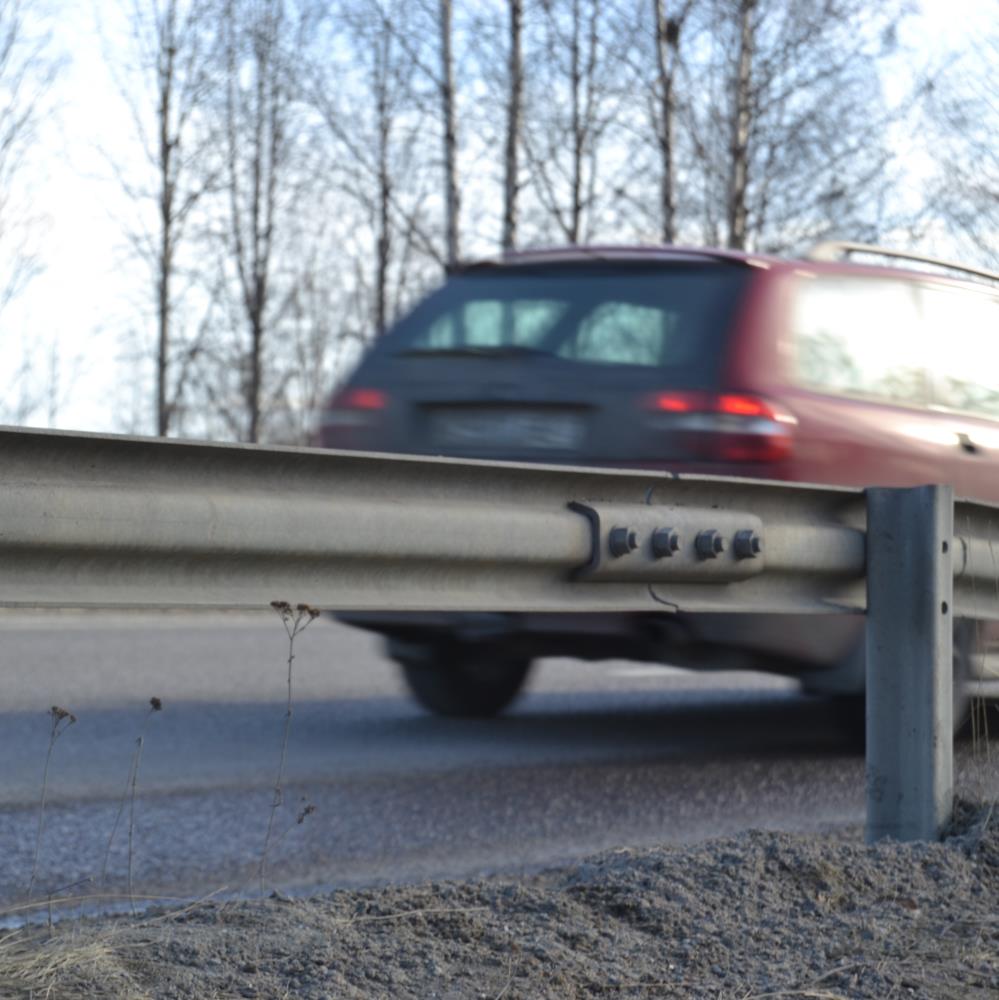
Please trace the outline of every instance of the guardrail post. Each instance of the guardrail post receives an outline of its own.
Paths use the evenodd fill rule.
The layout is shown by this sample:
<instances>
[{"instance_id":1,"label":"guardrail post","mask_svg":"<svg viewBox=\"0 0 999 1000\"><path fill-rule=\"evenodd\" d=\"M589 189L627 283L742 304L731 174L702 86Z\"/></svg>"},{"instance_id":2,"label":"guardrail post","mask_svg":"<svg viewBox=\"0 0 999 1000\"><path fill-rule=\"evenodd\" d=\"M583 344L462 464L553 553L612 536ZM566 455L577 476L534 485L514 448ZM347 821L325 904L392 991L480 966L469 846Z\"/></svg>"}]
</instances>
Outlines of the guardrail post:
<instances>
[{"instance_id":1,"label":"guardrail post","mask_svg":"<svg viewBox=\"0 0 999 1000\"><path fill-rule=\"evenodd\" d=\"M910 489L871 488L867 490L867 574L868 616L866 626L867 680L866 754L867 842L889 837L899 840L937 840L951 817L953 806L953 704L952 685L953 577L952 572L953 492L950 486L927 486Z\"/></svg>"}]
</instances>

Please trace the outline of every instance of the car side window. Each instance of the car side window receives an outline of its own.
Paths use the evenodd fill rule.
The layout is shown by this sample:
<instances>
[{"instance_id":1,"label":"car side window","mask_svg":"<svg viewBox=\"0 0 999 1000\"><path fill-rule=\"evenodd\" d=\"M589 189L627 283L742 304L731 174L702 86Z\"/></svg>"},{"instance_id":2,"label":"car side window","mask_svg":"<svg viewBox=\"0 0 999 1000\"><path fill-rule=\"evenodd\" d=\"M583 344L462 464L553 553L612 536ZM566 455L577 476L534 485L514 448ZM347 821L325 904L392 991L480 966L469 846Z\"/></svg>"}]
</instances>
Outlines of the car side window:
<instances>
[{"instance_id":1,"label":"car side window","mask_svg":"<svg viewBox=\"0 0 999 1000\"><path fill-rule=\"evenodd\" d=\"M562 316L568 306L565 302L537 300L504 301L483 299L467 302L438 317L414 341L414 347L444 349L458 347L536 346L541 342Z\"/></svg>"},{"instance_id":2,"label":"car side window","mask_svg":"<svg viewBox=\"0 0 999 1000\"><path fill-rule=\"evenodd\" d=\"M811 276L800 278L792 318L795 373L799 384L819 391L914 405L927 404L927 384L925 334L914 283L866 278Z\"/></svg>"},{"instance_id":3,"label":"car side window","mask_svg":"<svg viewBox=\"0 0 999 1000\"><path fill-rule=\"evenodd\" d=\"M940 406L999 420L999 299L986 294L955 289L928 286L923 289L924 314L930 338L936 348L934 356L933 402Z\"/></svg>"},{"instance_id":4,"label":"car side window","mask_svg":"<svg viewBox=\"0 0 999 1000\"><path fill-rule=\"evenodd\" d=\"M557 352L559 356L581 361L648 366L683 362L682 349L676 342L676 315L661 308L626 302L607 302L601 304L583 318L573 336L566 339Z\"/></svg>"}]
</instances>

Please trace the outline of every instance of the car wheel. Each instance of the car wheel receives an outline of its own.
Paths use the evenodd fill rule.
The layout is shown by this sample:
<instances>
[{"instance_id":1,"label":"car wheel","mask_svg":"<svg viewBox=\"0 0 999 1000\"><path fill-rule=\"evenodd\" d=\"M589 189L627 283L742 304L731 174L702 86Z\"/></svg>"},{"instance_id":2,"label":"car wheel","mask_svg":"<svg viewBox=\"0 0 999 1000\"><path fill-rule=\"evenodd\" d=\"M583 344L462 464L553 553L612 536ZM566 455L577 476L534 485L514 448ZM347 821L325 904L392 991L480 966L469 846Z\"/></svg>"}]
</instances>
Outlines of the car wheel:
<instances>
[{"instance_id":1,"label":"car wheel","mask_svg":"<svg viewBox=\"0 0 999 1000\"><path fill-rule=\"evenodd\" d=\"M954 669L953 678L953 721L955 734L965 729L970 722L972 711L972 699L969 689L969 683L973 677L973 661L979 649L979 630L975 621L963 619L955 623L953 646Z\"/></svg>"},{"instance_id":2,"label":"car wheel","mask_svg":"<svg viewBox=\"0 0 999 1000\"><path fill-rule=\"evenodd\" d=\"M972 676L972 665L977 646L977 630L975 621L963 619L955 622L953 640L953 681L952 694L953 716L953 733L958 734L967 726L971 715L971 698L968 688L968 683ZM866 700L863 692L835 694L832 700L842 725L859 745L866 743ZM862 644L849 655L850 664L855 665L859 661L861 678L864 655L864 648ZM803 686L806 693L825 694L818 685L810 686L806 681ZM844 672L851 672L849 668Z\"/></svg>"},{"instance_id":3,"label":"car wheel","mask_svg":"<svg viewBox=\"0 0 999 1000\"><path fill-rule=\"evenodd\" d=\"M449 645L428 648L423 655L396 656L408 687L418 702L429 711L442 716L483 718L495 716L506 708L521 691L530 670L531 661L482 648Z\"/></svg>"}]
</instances>

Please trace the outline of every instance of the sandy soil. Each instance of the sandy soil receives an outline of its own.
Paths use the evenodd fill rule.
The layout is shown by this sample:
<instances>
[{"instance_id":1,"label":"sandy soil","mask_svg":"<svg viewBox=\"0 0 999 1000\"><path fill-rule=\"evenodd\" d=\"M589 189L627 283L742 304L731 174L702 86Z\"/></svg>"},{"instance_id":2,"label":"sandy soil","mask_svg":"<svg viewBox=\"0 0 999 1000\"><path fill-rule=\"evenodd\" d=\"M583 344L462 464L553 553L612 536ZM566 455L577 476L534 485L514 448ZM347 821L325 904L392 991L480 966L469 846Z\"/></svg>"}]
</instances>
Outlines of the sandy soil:
<instances>
[{"instance_id":1,"label":"sandy soil","mask_svg":"<svg viewBox=\"0 0 999 1000\"><path fill-rule=\"evenodd\" d=\"M269 899L228 903L204 902L181 910L29 928L0 936L0 997L9 998L421 998L725 997L748 998L982 998L999 996L999 821L990 808L961 803L948 838L938 844L863 846L859 831L822 837L755 832L685 848L615 851L527 879L448 883L341 892L309 900Z\"/></svg>"}]
</instances>

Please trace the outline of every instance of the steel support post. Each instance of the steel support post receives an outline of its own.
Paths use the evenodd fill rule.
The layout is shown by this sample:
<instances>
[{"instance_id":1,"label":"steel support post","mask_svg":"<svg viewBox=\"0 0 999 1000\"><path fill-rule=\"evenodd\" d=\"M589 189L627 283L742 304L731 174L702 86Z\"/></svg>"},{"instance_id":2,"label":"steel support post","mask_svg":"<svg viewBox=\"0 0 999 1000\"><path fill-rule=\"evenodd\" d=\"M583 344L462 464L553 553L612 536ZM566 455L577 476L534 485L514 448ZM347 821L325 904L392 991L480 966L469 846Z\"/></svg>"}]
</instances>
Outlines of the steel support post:
<instances>
[{"instance_id":1,"label":"steel support post","mask_svg":"<svg viewBox=\"0 0 999 1000\"><path fill-rule=\"evenodd\" d=\"M927 486L910 489L871 488L867 490L867 717L866 836L869 843L887 837L905 841L938 839L951 817L953 806L953 708L952 679L953 587L952 560L954 495L950 486Z\"/></svg>"}]
</instances>

